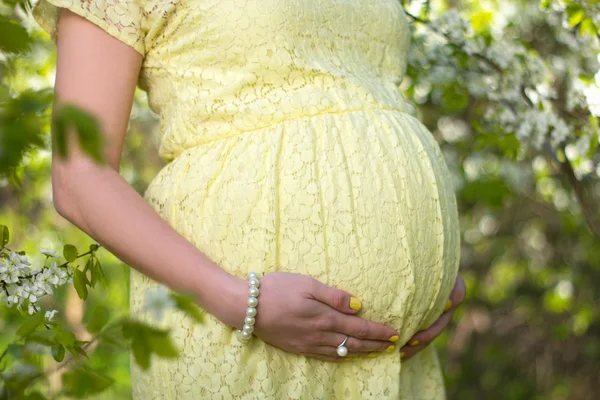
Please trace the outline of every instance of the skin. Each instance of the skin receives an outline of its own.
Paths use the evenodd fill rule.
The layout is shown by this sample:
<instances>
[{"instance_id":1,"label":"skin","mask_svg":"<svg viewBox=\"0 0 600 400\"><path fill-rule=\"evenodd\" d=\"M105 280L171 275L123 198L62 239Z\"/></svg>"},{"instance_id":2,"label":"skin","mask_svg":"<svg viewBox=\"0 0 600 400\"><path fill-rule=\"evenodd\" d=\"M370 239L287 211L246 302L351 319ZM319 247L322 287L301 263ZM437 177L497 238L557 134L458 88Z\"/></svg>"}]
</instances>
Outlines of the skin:
<instances>
[{"instance_id":1,"label":"skin","mask_svg":"<svg viewBox=\"0 0 600 400\"><path fill-rule=\"evenodd\" d=\"M68 157L62 160L54 150L52 157L52 182L54 206L58 213L75 225L128 265L174 290L193 294L198 304L225 324L240 328L244 321L248 286L247 280L238 278L223 270L165 222L119 174L119 166L136 84L143 57L130 47L114 38L89 21L65 9L60 9L55 92L55 109L68 102L82 108L98 119L105 139L104 153L107 164L96 164L81 151L75 133L68 132ZM328 361L341 361L335 350L347 334L351 337L346 344L350 357L363 357L372 352L383 351L393 344L388 340L399 333L393 328L355 316L357 310L350 308L351 293L327 286L313 278L291 273L276 272L267 274L260 281L259 305L254 334L262 340L284 350ZM444 314L432 329L414 336L423 339L423 345L409 349L412 355L439 334L452 318L453 310Z\"/></svg>"}]
</instances>

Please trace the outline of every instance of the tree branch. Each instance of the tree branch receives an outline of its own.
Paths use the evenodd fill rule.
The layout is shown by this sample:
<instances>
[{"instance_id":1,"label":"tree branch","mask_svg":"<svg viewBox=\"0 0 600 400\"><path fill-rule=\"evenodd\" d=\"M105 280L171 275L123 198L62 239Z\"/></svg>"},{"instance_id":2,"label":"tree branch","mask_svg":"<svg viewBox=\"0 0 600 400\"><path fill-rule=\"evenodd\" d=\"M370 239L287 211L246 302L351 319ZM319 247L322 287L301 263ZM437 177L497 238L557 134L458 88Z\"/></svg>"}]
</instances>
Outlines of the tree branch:
<instances>
[{"instance_id":1,"label":"tree branch","mask_svg":"<svg viewBox=\"0 0 600 400\"><path fill-rule=\"evenodd\" d=\"M560 161L547 142L544 146L544 150L558 170L559 173L564 176L572 188L581 207L585 218L588 225L592 231L596 236L600 237L600 227L593 212L591 211L587 201L584 189L575 174L572 166L565 154L565 161Z\"/></svg>"},{"instance_id":2,"label":"tree branch","mask_svg":"<svg viewBox=\"0 0 600 400\"><path fill-rule=\"evenodd\" d=\"M600 238L600 227L593 212L588 204L584 190L580 182L575 175L572 165L566 156L564 162L560 161L549 144L545 142L544 147L544 152L557 167L557 172L565 178L574 191L576 198L582 209L587 224L590 228L593 234ZM439 31L431 25L430 21L426 21L405 11L405 14L416 21L426 25L429 29L445 37L448 41L449 45L460 48L460 46L452 42L447 35ZM473 53L471 55L480 59L490 66L501 75L505 73L502 68L483 54ZM525 103L531 108L535 108L535 105L526 93L526 86L521 86L518 91ZM512 111L517 113L513 105L507 105Z\"/></svg>"}]
</instances>

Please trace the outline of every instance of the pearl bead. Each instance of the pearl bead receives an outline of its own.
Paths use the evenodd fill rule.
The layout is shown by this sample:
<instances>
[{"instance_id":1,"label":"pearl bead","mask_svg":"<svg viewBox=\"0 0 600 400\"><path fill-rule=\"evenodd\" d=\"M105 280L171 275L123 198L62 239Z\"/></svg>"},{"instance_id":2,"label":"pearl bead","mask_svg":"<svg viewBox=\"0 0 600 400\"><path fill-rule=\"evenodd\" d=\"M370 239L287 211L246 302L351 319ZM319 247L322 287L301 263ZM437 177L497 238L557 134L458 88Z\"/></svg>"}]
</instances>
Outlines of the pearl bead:
<instances>
[{"instance_id":1,"label":"pearl bead","mask_svg":"<svg viewBox=\"0 0 600 400\"><path fill-rule=\"evenodd\" d=\"M247 302L250 307L257 307L258 303L258 299L254 297L249 297Z\"/></svg>"},{"instance_id":2,"label":"pearl bead","mask_svg":"<svg viewBox=\"0 0 600 400\"><path fill-rule=\"evenodd\" d=\"M255 323L255 318L253 317L247 316L244 321L246 325L254 325Z\"/></svg>"},{"instance_id":3,"label":"pearl bead","mask_svg":"<svg viewBox=\"0 0 600 400\"><path fill-rule=\"evenodd\" d=\"M251 287L258 288L259 286L259 280L255 278L253 278L249 280L249 284Z\"/></svg>"},{"instance_id":4,"label":"pearl bead","mask_svg":"<svg viewBox=\"0 0 600 400\"><path fill-rule=\"evenodd\" d=\"M251 338L251 334L243 331L242 330L238 330L237 333L238 339L243 342L247 342Z\"/></svg>"},{"instance_id":5,"label":"pearl bead","mask_svg":"<svg viewBox=\"0 0 600 400\"><path fill-rule=\"evenodd\" d=\"M341 346L337 348L337 353L340 357L344 357L348 354L348 350L347 347L343 346Z\"/></svg>"},{"instance_id":6,"label":"pearl bead","mask_svg":"<svg viewBox=\"0 0 600 400\"><path fill-rule=\"evenodd\" d=\"M248 279L257 279L257 274L254 272L250 272L248 275Z\"/></svg>"},{"instance_id":7,"label":"pearl bead","mask_svg":"<svg viewBox=\"0 0 600 400\"><path fill-rule=\"evenodd\" d=\"M250 325L244 325L242 330L245 332L249 333L250 334L254 331L254 327Z\"/></svg>"},{"instance_id":8,"label":"pearl bead","mask_svg":"<svg viewBox=\"0 0 600 400\"><path fill-rule=\"evenodd\" d=\"M251 287L248 291L249 296L252 297L258 297L259 293L259 289L255 287Z\"/></svg>"},{"instance_id":9,"label":"pearl bead","mask_svg":"<svg viewBox=\"0 0 600 400\"><path fill-rule=\"evenodd\" d=\"M254 307L248 307L246 311L247 316L254 317L255 317L257 313L257 309Z\"/></svg>"}]
</instances>

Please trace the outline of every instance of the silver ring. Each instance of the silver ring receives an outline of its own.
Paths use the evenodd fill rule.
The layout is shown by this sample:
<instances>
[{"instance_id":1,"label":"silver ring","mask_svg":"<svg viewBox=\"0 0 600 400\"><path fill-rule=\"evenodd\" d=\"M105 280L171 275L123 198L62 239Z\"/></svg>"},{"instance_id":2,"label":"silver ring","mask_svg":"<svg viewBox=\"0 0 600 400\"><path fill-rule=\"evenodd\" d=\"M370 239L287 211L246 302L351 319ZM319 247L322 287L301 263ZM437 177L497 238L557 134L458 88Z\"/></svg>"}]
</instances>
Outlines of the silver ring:
<instances>
[{"instance_id":1,"label":"silver ring","mask_svg":"<svg viewBox=\"0 0 600 400\"><path fill-rule=\"evenodd\" d=\"M341 357L346 357L348 353L348 350L346 346L345 345L349 337L347 334L344 340L337 348L337 354Z\"/></svg>"}]
</instances>

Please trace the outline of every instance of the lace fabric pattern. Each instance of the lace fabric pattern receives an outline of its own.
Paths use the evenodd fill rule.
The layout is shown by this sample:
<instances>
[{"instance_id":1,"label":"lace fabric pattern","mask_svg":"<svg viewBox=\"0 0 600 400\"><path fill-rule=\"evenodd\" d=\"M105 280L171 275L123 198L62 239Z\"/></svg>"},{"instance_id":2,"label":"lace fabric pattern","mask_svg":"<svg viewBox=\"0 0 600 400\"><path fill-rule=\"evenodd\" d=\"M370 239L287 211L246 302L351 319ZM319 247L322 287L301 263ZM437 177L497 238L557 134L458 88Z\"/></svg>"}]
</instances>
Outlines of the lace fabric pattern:
<instances>
[{"instance_id":1,"label":"lace fabric pattern","mask_svg":"<svg viewBox=\"0 0 600 400\"><path fill-rule=\"evenodd\" d=\"M325 283L349 291L361 299L364 307L359 315L397 328L401 333L399 344L404 344L414 333L431 325L443 311L458 271L460 237L456 203L451 177L437 143L397 88L405 75L411 30L398 0L84 0L41 0L34 8L35 19L56 39L56 7L68 7L144 56L138 85L148 92L150 106L160 117L160 156L168 162L149 185L143 196L162 218L221 267L242 278L249 272L289 271L313 276ZM175 360L154 359L150 372L144 372L131 362L133 399L445 399L443 377L435 349L431 345L406 362L398 352L334 364L288 353L255 339L245 344L237 342L234 328L226 327L209 314L200 326L174 310L156 324L170 327L183 356ZM158 284L131 269L131 315L150 319L142 310L143 291Z\"/></svg>"}]
</instances>

